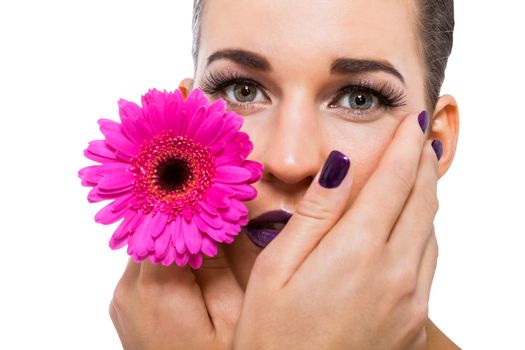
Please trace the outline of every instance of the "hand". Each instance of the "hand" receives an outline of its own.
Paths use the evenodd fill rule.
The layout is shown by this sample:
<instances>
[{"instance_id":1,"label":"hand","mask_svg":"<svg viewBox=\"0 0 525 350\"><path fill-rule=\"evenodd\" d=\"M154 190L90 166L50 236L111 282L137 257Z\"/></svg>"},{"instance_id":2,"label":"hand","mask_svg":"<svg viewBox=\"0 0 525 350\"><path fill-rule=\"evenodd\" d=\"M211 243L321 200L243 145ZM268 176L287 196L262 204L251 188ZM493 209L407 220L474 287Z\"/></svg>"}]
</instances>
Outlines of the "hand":
<instances>
[{"instance_id":1,"label":"hand","mask_svg":"<svg viewBox=\"0 0 525 350\"><path fill-rule=\"evenodd\" d=\"M278 236L260 253L254 265L245 293L244 302L234 340L234 349L421 349L425 347L426 337L424 326L428 316L428 299L437 261L437 244L433 228L433 220L438 208L436 192L438 175L437 168L437 157L418 124L417 115L408 115L397 129L396 134L375 171L350 208L345 213L352 182L351 170L337 189L327 189L318 184L318 174L288 223Z\"/></svg>"},{"instance_id":2,"label":"hand","mask_svg":"<svg viewBox=\"0 0 525 350\"><path fill-rule=\"evenodd\" d=\"M138 264L130 259L127 267L115 290L109 313L125 350L197 349L210 350L231 349L234 331L240 312L243 294L232 273L221 250L215 258L205 258L202 267L198 270L193 271L188 267L154 265L147 261Z\"/></svg>"}]
</instances>

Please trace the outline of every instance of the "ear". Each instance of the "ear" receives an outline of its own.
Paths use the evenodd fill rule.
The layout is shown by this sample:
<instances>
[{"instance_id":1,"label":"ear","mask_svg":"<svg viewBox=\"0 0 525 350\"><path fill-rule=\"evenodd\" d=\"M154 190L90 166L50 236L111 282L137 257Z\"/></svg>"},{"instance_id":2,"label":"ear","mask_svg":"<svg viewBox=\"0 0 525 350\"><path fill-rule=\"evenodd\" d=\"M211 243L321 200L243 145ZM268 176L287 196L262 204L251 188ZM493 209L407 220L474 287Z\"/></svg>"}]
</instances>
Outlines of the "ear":
<instances>
[{"instance_id":1,"label":"ear","mask_svg":"<svg viewBox=\"0 0 525 350\"><path fill-rule=\"evenodd\" d=\"M194 80L190 78L185 78L179 83L179 87L178 87L181 91L184 97L185 99L189 93L193 88L193 86Z\"/></svg>"},{"instance_id":2,"label":"ear","mask_svg":"<svg viewBox=\"0 0 525 350\"><path fill-rule=\"evenodd\" d=\"M439 177L443 176L449 168L454 158L458 139L459 125L459 116L457 103L453 96L449 95L442 95L437 101L432 120L431 127L430 138L440 140L443 146L443 154L439 162L438 173L439 171Z\"/></svg>"}]
</instances>

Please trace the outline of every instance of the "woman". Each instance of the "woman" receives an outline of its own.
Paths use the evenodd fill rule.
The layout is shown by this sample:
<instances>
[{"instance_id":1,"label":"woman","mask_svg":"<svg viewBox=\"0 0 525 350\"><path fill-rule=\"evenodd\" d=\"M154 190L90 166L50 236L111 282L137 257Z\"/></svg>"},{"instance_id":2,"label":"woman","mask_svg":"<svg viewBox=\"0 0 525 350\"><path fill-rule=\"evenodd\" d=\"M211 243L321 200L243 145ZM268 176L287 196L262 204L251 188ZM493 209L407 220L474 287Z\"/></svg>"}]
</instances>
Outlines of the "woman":
<instances>
[{"instance_id":1,"label":"woman","mask_svg":"<svg viewBox=\"0 0 525 350\"><path fill-rule=\"evenodd\" d=\"M457 348L428 318L428 300L437 260L437 244L432 223L437 210L436 183L453 161L458 133L458 108L452 95L438 96L451 47L454 22L452 0L392 0L380 2L337 0L196 1L194 7L194 79L185 79L180 87L189 90L200 86L211 99L223 97L232 109L246 117L243 127L255 145L250 157L265 164L263 178L255 185L259 196L248 204L251 220L232 245L226 245L217 258L206 260L199 271L130 262L116 289L109 311L125 349L394 349Z\"/></svg>"}]
</instances>

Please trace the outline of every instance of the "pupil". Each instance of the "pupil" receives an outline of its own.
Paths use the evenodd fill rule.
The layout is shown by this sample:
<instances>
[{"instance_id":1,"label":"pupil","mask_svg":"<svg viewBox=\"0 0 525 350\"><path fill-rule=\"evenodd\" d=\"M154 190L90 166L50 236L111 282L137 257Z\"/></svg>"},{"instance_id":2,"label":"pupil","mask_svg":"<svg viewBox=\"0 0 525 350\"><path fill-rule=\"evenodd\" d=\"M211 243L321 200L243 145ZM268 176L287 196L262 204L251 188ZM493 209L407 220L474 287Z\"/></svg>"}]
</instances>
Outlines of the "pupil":
<instances>
[{"instance_id":1,"label":"pupil","mask_svg":"<svg viewBox=\"0 0 525 350\"><path fill-rule=\"evenodd\" d=\"M242 95L245 96L249 96L250 94L250 90L248 86L244 86L241 91Z\"/></svg>"},{"instance_id":2,"label":"pupil","mask_svg":"<svg viewBox=\"0 0 525 350\"><path fill-rule=\"evenodd\" d=\"M357 96L355 101L357 105L364 105L366 103L366 99L363 95L359 95Z\"/></svg>"},{"instance_id":3,"label":"pupil","mask_svg":"<svg viewBox=\"0 0 525 350\"><path fill-rule=\"evenodd\" d=\"M191 176L191 172L186 161L176 158L171 158L163 161L159 163L156 170L158 177L158 182L161 188L168 191L173 191L181 188L183 184L189 180Z\"/></svg>"},{"instance_id":4,"label":"pupil","mask_svg":"<svg viewBox=\"0 0 525 350\"><path fill-rule=\"evenodd\" d=\"M246 84L244 85L240 85L240 84L235 86L235 96L239 102L249 102L253 101L256 96L255 95L253 90L251 86Z\"/></svg>"}]
</instances>

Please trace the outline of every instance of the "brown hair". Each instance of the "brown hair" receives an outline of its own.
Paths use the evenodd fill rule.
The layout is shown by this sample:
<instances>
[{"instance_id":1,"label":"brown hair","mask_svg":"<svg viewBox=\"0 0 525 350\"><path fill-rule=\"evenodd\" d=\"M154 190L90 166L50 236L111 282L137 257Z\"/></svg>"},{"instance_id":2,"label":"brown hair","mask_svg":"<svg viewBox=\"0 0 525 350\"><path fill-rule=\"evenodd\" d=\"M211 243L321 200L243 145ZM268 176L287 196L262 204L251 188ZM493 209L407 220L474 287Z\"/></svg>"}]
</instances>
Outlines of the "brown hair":
<instances>
[{"instance_id":1,"label":"brown hair","mask_svg":"<svg viewBox=\"0 0 525 350\"><path fill-rule=\"evenodd\" d=\"M425 75L426 104L429 111L433 111L435 107L445 75L445 71L452 48L453 44L453 32L455 23L454 18L454 7L453 0L415 0L417 4L416 13L416 22L417 32L419 39L419 49L424 59L426 76ZM192 54L194 63L194 70L197 66L198 50L201 38L200 31L200 20L204 10L205 0L194 0L192 24L193 38Z\"/></svg>"}]
</instances>

